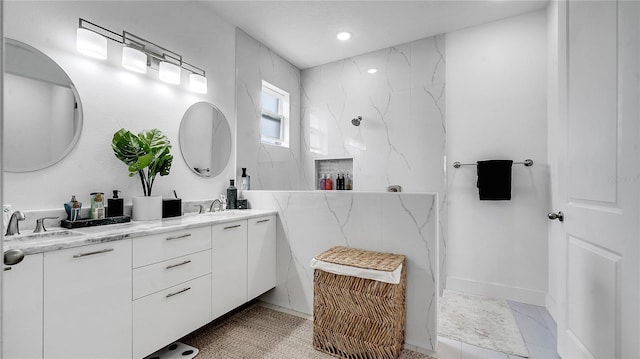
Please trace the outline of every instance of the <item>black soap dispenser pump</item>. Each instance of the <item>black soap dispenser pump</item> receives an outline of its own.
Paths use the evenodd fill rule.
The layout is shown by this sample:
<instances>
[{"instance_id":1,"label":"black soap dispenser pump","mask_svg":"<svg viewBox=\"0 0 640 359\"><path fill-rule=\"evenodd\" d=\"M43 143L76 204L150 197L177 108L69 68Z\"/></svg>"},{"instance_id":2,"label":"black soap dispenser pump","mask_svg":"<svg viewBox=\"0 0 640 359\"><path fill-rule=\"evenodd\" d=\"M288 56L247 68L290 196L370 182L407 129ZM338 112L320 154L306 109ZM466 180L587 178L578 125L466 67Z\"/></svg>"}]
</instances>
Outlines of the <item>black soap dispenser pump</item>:
<instances>
[{"instance_id":1,"label":"black soap dispenser pump","mask_svg":"<svg viewBox=\"0 0 640 359\"><path fill-rule=\"evenodd\" d=\"M230 181L230 185L227 189L227 209L237 209L237 189L234 185L236 180L232 179Z\"/></svg>"},{"instance_id":2,"label":"black soap dispenser pump","mask_svg":"<svg viewBox=\"0 0 640 359\"><path fill-rule=\"evenodd\" d=\"M107 217L118 217L124 215L124 199L118 197L119 190L113 190L113 197L107 200L108 204L107 211Z\"/></svg>"}]
</instances>

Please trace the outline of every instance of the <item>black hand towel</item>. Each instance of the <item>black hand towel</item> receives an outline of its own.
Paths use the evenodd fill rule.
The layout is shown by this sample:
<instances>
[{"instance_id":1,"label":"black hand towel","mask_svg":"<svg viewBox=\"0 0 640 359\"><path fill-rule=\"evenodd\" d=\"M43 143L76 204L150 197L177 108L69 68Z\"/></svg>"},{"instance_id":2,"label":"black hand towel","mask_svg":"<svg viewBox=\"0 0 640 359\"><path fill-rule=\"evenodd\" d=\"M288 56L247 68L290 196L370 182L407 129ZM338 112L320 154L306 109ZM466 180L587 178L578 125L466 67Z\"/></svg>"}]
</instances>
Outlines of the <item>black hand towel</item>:
<instances>
[{"instance_id":1,"label":"black hand towel","mask_svg":"<svg viewBox=\"0 0 640 359\"><path fill-rule=\"evenodd\" d=\"M479 190L479 200L511 200L511 170L513 161L509 160L489 160L487 161L477 161L477 174L478 178L477 182L477 186Z\"/></svg>"}]
</instances>

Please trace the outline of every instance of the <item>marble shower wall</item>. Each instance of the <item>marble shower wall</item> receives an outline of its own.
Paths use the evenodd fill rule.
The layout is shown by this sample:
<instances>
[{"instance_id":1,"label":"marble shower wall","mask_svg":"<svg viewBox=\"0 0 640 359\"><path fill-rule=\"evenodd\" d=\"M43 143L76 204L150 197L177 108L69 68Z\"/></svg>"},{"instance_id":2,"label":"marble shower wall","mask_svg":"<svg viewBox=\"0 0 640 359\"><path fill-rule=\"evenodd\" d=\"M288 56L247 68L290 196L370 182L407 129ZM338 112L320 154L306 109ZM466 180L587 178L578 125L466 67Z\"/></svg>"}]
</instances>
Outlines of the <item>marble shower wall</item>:
<instances>
[{"instance_id":1,"label":"marble shower wall","mask_svg":"<svg viewBox=\"0 0 640 359\"><path fill-rule=\"evenodd\" d=\"M248 191L244 193L252 208L278 210L277 237L277 287L260 298L265 301L289 309L308 314L313 313L313 271L308 264L314 256L336 245L355 247L370 250L403 254L407 256L407 318L405 342L410 345L430 350L436 350L437 329L438 247L438 195L433 193L410 194L406 193L376 193L324 191Z\"/></svg>"},{"instance_id":2,"label":"marble shower wall","mask_svg":"<svg viewBox=\"0 0 640 359\"><path fill-rule=\"evenodd\" d=\"M445 161L446 139L445 104L445 35L438 35L308 69L302 70L302 130L301 137L303 172L302 179L304 189L315 189L314 159L353 157L353 182L355 191L385 191L388 184L400 184L404 192L438 192L440 201L440 269L442 286L446 273L446 170ZM361 115L363 119L359 127L352 126L351 119ZM378 69L374 75L367 72L370 68Z\"/></svg>"},{"instance_id":3,"label":"marble shower wall","mask_svg":"<svg viewBox=\"0 0 640 359\"><path fill-rule=\"evenodd\" d=\"M237 27L236 32L236 107L237 129L237 146L236 179L240 178L242 167L246 167L251 179L251 189L292 190L301 189L300 135L300 70ZM290 148L262 144L260 130L261 109L260 103L262 79L290 93Z\"/></svg>"}]
</instances>

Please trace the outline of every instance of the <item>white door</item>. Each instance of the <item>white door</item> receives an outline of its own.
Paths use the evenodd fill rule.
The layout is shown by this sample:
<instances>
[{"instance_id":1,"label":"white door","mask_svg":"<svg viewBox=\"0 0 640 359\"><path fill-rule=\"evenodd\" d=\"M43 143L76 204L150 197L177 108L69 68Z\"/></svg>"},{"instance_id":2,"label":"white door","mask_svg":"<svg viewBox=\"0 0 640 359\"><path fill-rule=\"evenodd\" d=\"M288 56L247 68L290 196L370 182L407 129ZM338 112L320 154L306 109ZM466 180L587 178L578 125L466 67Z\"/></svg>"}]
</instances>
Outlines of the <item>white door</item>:
<instances>
[{"instance_id":1,"label":"white door","mask_svg":"<svg viewBox=\"0 0 640 359\"><path fill-rule=\"evenodd\" d=\"M560 236L551 240L560 241L558 258L558 352L564 358L639 358L639 251L638 211L640 181L638 169L639 109L639 41L640 4L635 1L569 1L559 4L559 45L560 108L558 134L558 198L556 211L564 212L564 222L551 224L562 227Z\"/></svg>"}]
</instances>

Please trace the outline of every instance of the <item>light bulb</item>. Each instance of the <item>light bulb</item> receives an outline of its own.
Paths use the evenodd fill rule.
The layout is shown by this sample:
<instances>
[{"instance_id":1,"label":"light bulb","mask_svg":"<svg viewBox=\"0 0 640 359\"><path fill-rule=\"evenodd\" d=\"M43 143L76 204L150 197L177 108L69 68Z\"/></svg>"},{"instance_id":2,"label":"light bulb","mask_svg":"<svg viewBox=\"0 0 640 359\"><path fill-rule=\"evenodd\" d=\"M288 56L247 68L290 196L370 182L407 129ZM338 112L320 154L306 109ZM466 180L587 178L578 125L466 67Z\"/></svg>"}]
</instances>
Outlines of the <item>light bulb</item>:
<instances>
[{"instance_id":1,"label":"light bulb","mask_svg":"<svg viewBox=\"0 0 640 359\"><path fill-rule=\"evenodd\" d=\"M99 59L103 59L103 60L107 58L107 39L104 37L92 31L82 28L77 28L77 42L76 46L78 51L88 56Z\"/></svg>"},{"instance_id":2,"label":"light bulb","mask_svg":"<svg viewBox=\"0 0 640 359\"><path fill-rule=\"evenodd\" d=\"M351 38L351 34L348 32L341 32L337 34L337 39L342 40L340 41L345 41L350 39Z\"/></svg>"},{"instance_id":3,"label":"light bulb","mask_svg":"<svg viewBox=\"0 0 640 359\"><path fill-rule=\"evenodd\" d=\"M147 55L141 51L131 47L123 47L122 58L122 63L123 67L131 71L142 73L146 73L147 69Z\"/></svg>"},{"instance_id":4,"label":"light bulb","mask_svg":"<svg viewBox=\"0 0 640 359\"><path fill-rule=\"evenodd\" d=\"M180 67L168 62L163 61L159 63L159 80L172 84L180 84Z\"/></svg>"},{"instance_id":5,"label":"light bulb","mask_svg":"<svg viewBox=\"0 0 640 359\"><path fill-rule=\"evenodd\" d=\"M192 73L189 77L190 81L190 87L192 91L205 94L207 93L207 81L206 77L201 75Z\"/></svg>"}]
</instances>

